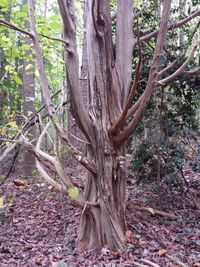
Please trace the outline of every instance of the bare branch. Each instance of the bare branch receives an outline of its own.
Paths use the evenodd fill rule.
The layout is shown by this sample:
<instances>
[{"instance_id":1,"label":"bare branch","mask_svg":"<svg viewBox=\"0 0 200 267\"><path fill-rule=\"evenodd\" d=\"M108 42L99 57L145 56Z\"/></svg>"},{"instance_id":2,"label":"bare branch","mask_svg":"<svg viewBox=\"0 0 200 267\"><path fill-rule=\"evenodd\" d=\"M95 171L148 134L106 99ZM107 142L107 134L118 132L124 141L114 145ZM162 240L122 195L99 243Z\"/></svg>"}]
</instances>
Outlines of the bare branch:
<instances>
[{"instance_id":1,"label":"bare branch","mask_svg":"<svg viewBox=\"0 0 200 267\"><path fill-rule=\"evenodd\" d=\"M180 27L190 21L196 17L200 16L200 10L198 10L194 12L190 15L182 20L178 21L176 21L172 23L168 26L167 30L174 30L176 28ZM152 37L156 37L159 31L160 30L156 30L152 32L143 36L140 38L141 42L148 42Z\"/></svg>"},{"instance_id":2,"label":"bare branch","mask_svg":"<svg viewBox=\"0 0 200 267\"><path fill-rule=\"evenodd\" d=\"M34 11L34 7L33 0L28 0L28 11L29 15L30 25L31 32L33 36L32 39L34 44L36 57L38 68L40 79L43 97L47 105L48 112L51 118L52 118L55 112L55 109L50 96L48 84L47 76L45 71L42 53L42 50L39 44L39 43L35 26Z\"/></svg>"},{"instance_id":3,"label":"bare branch","mask_svg":"<svg viewBox=\"0 0 200 267\"><path fill-rule=\"evenodd\" d=\"M10 22L0 19L0 25L13 29L27 35L31 38L33 39L34 37L35 36L31 33L17 26L11 22Z\"/></svg>"},{"instance_id":4,"label":"bare branch","mask_svg":"<svg viewBox=\"0 0 200 267\"><path fill-rule=\"evenodd\" d=\"M183 74L183 73L185 69L191 61L193 59L195 52L200 44L200 39L193 47L187 59L186 60L174 73L167 77L161 80L158 80L157 83L164 85L168 84L170 82L176 78L178 76L182 74Z\"/></svg>"},{"instance_id":5,"label":"bare branch","mask_svg":"<svg viewBox=\"0 0 200 267\"><path fill-rule=\"evenodd\" d=\"M200 72L200 66L196 68L196 69L188 71L183 71L183 74L188 76L198 74L196 73Z\"/></svg>"},{"instance_id":6,"label":"bare branch","mask_svg":"<svg viewBox=\"0 0 200 267\"><path fill-rule=\"evenodd\" d=\"M32 40L34 37L34 35L32 33L25 30L21 28L14 24L15 23L10 22L0 19L0 25L4 26L17 31L29 36ZM51 37L43 34L37 34L39 35L47 39L48 39L61 42L65 44L66 45L66 49L69 44L64 40L60 38L55 37Z\"/></svg>"},{"instance_id":7,"label":"bare branch","mask_svg":"<svg viewBox=\"0 0 200 267\"><path fill-rule=\"evenodd\" d=\"M176 60L175 60L170 64L166 67L160 71L159 70L158 76L164 75L162 74L164 73L170 69L170 68L174 67L178 60L177 58Z\"/></svg>"}]
</instances>

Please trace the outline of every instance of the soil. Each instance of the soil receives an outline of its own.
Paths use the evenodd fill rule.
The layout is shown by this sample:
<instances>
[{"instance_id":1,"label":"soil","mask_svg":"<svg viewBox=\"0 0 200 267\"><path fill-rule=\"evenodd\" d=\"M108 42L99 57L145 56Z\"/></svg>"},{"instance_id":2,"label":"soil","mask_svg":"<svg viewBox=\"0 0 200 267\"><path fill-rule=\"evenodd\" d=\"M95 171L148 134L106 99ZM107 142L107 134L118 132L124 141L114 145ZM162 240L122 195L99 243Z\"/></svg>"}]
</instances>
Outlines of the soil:
<instances>
[{"instance_id":1,"label":"soil","mask_svg":"<svg viewBox=\"0 0 200 267\"><path fill-rule=\"evenodd\" d=\"M190 169L185 169L184 174L188 182L189 192L185 192L185 186L182 191L180 188L163 184L159 187L153 183L139 186L135 184L134 178L130 178L128 182L127 199L127 215L128 229L126 233L127 245L127 249L122 252L111 252L106 247L99 251L80 251L77 247L77 234L81 212L79 208L73 206L67 196L56 192L39 177L33 177L29 179L22 178L17 172L7 179L5 181L1 187L0 196L4 196L4 206L0 211L0 267L33 267L37 266L56 267L96 267L124 267L129 266L164 267L187 266L200 267L200 208L200 175L196 174ZM153 209L167 212L178 216L178 219L172 220L167 217L154 214ZM140 211L135 209L135 205L143 207L148 207L153 208L146 211ZM76 178L84 176L81 170L76 169ZM22 180L22 185L18 182Z\"/></svg>"}]
</instances>

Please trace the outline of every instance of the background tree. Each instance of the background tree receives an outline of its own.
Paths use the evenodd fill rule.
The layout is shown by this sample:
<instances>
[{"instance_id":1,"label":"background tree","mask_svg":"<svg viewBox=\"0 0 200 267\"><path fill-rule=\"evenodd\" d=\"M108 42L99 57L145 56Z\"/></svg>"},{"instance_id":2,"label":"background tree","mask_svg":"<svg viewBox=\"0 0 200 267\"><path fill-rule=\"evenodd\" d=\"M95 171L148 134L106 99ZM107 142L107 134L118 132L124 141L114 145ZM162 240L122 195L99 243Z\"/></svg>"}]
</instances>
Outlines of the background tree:
<instances>
[{"instance_id":1,"label":"background tree","mask_svg":"<svg viewBox=\"0 0 200 267\"><path fill-rule=\"evenodd\" d=\"M25 52L25 56L23 62L22 76L23 80L24 97L23 110L24 115L28 120L28 116L29 117L35 113L35 109L34 105L35 99L35 66L34 57L31 45L32 43L31 39L26 35L23 36L23 41L24 45L27 45L27 48ZM24 176L31 176L32 173L35 168L35 156L28 151L26 150L25 149L23 157L24 156L23 168ZM35 130L33 126L29 132L29 138L30 142L34 141L36 135ZM29 22L27 21L26 21L25 26L29 31ZM22 3L23 6L27 5L27 1L23 0Z\"/></svg>"}]
</instances>

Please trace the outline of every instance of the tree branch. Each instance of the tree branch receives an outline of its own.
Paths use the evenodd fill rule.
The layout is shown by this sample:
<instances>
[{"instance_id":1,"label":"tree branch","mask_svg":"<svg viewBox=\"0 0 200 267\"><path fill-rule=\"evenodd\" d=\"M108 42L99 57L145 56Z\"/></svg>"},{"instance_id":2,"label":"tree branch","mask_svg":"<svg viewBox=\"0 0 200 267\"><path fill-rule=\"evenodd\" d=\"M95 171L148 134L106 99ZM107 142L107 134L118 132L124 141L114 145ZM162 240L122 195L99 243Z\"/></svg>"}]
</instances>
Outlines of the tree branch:
<instances>
[{"instance_id":1,"label":"tree branch","mask_svg":"<svg viewBox=\"0 0 200 267\"><path fill-rule=\"evenodd\" d=\"M198 16L200 16L200 10L197 10L187 17L179 21L176 21L172 23L168 26L167 30L172 30L176 28L180 27L193 19ZM148 42L152 37L156 37L159 31L160 30L156 30L152 32L141 37L140 40L142 42Z\"/></svg>"},{"instance_id":2,"label":"tree branch","mask_svg":"<svg viewBox=\"0 0 200 267\"><path fill-rule=\"evenodd\" d=\"M164 73L174 66L175 66L176 62L177 64L178 59L175 60L163 69L160 71L159 70L158 76L164 75L162 74Z\"/></svg>"},{"instance_id":3,"label":"tree branch","mask_svg":"<svg viewBox=\"0 0 200 267\"><path fill-rule=\"evenodd\" d=\"M182 74L183 74L183 73L185 69L193 58L196 50L197 50L198 46L200 46L200 40L198 41L197 41L195 45L193 47L187 59L186 60L174 73L167 77L163 79L157 81L157 83L162 85L166 86L166 84L167 84L173 80L178 76ZM198 69L197 70L198 72Z\"/></svg>"},{"instance_id":4,"label":"tree branch","mask_svg":"<svg viewBox=\"0 0 200 267\"><path fill-rule=\"evenodd\" d=\"M7 27L11 29L13 29L27 35L31 38L32 38L33 40L34 36L32 33L25 30L17 26L11 22L10 22L0 19L0 25Z\"/></svg>"},{"instance_id":5,"label":"tree branch","mask_svg":"<svg viewBox=\"0 0 200 267\"><path fill-rule=\"evenodd\" d=\"M91 133L90 135L91 130L90 126L88 113L86 111L81 93L79 81L79 77L78 58L77 51L76 32L75 21L74 6L72 0L67 1L63 0L58 0L58 3L64 27L63 39L68 43L68 47L69 49L66 53L66 64L67 74L68 88L70 92L71 103L71 107L72 113L75 119L86 138L91 141Z\"/></svg>"},{"instance_id":6,"label":"tree branch","mask_svg":"<svg viewBox=\"0 0 200 267\"><path fill-rule=\"evenodd\" d=\"M200 72L200 66L196 68L196 69L188 71L183 71L183 74L188 76L198 74L196 73Z\"/></svg>"},{"instance_id":7,"label":"tree branch","mask_svg":"<svg viewBox=\"0 0 200 267\"><path fill-rule=\"evenodd\" d=\"M34 37L34 35L32 33L25 30L21 28L14 24L15 23L10 22L0 19L0 25L4 26L17 31L29 36L32 40ZM47 36L43 34L37 34L39 35L47 39L48 39L61 42L65 44L66 46L66 50L70 50L67 48L69 44L64 40L60 38Z\"/></svg>"},{"instance_id":8,"label":"tree branch","mask_svg":"<svg viewBox=\"0 0 200 267\"><path fill-rule=\"evenodd\" d=\"M59 125L55 116L56 111L51 99L49 92L48 82L47 77L44 66L41 47L40 48L39 42L37 38L37 34L34 21L33 2L32 0L28 0L29 13L30 23L30 27L34 37L33 39L38 67L41 84L43 96L46 102L47 107L49 115L59 136L63 141L67 143L70 148L72 149L72 153L76 159L86 167L86 168L94 173L96 168L95 168L93 163L91 163L84 157L80 151L72 146L69 141L64 131L60 125ZM79 109L79 113L80 111L79 107L76 108ZM77 93L80 95L80 92ZM78 98L78 95L75 96Z\"/></svg>"}]
</instances>

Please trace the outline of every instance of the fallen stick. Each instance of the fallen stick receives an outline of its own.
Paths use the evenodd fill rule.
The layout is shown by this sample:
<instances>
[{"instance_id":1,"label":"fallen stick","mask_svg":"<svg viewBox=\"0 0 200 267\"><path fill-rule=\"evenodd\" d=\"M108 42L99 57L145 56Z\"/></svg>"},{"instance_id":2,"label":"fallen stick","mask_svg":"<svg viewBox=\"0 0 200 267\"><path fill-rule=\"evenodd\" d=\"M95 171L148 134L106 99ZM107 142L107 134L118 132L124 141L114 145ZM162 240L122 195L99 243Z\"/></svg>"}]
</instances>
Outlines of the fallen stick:
<instances>
[{"instance_id":1,"label":"fallen stick","mask_svg":"<svg viewBox=\"0 0 200 267\"><path fill-rule=\"evenodd\" d=\"M166 212L158 210L148 207L144 207L135 205L132 205L130 206L136 210L141 211L147 211L153 215L158 215L169 218L173 220L176 220L180 218L178 216L171 213Z\"/></svg>"},{"instance_id":2,"label":"fallen stick","mask_svg":"<svg viewBox=\"0 0 200 267\"><path fill-rule=\"evenodd\" d=\"M166 253L166 257L171 260L178 265L182 267L190 267L188 265L183 263L176 258L173 257L167 254Z\"/></svg>"},{"instance_id":3,"label":"fallen stick","mask_svg":"<svg viewBox=\"0 0 200 267\"><path fill-rule=\"evenodd\" d=\"M141 259L141 261L148 264L153 267L161 267L159 265L150 261L146 259Z\"/></svg>"}]
</instances>

